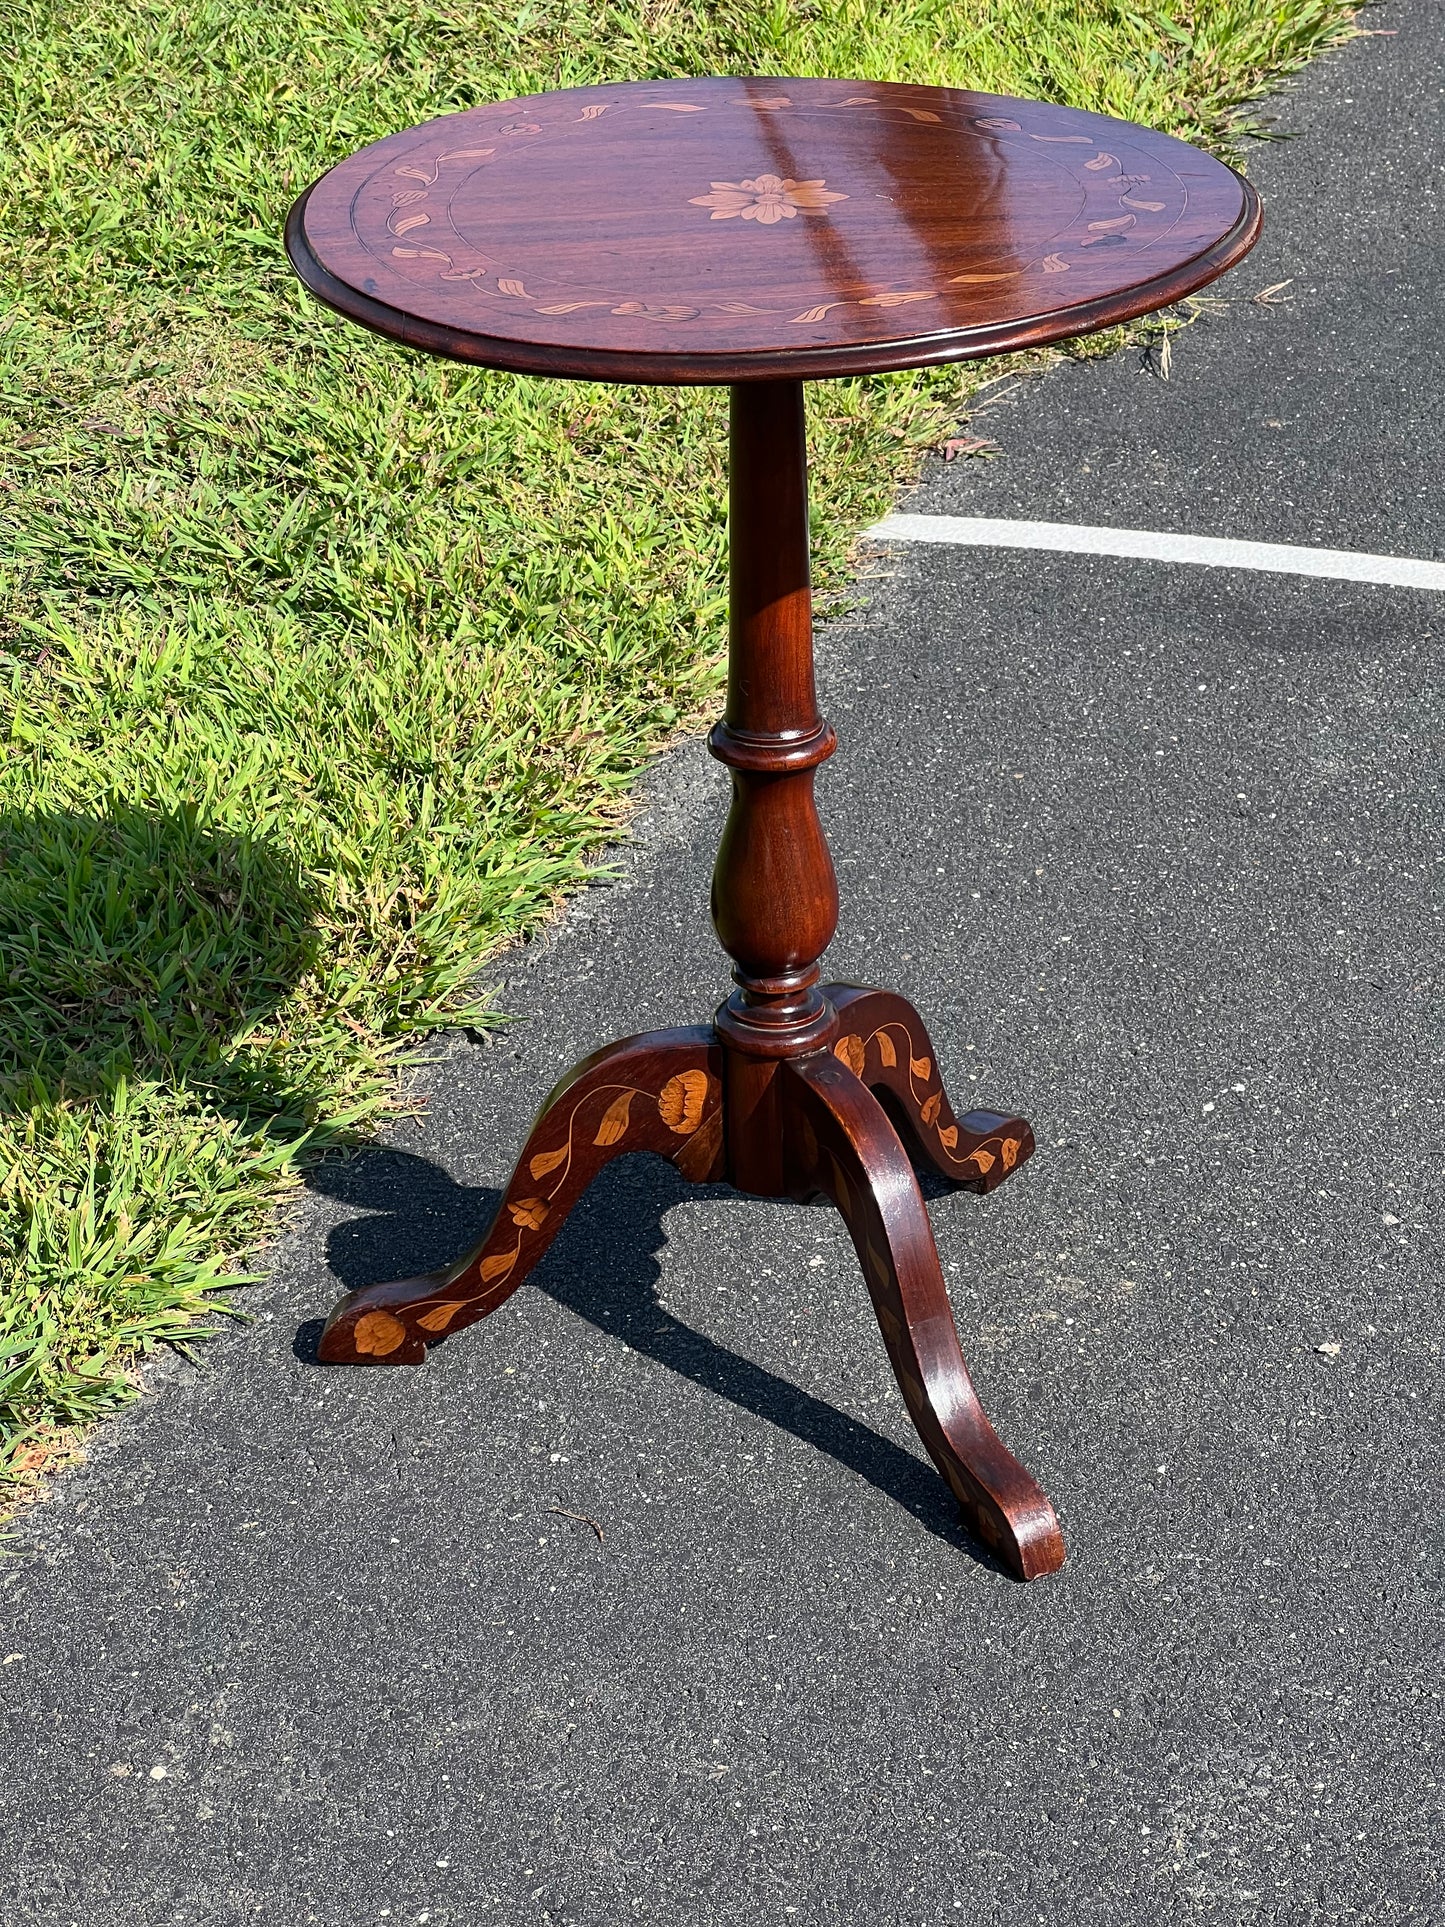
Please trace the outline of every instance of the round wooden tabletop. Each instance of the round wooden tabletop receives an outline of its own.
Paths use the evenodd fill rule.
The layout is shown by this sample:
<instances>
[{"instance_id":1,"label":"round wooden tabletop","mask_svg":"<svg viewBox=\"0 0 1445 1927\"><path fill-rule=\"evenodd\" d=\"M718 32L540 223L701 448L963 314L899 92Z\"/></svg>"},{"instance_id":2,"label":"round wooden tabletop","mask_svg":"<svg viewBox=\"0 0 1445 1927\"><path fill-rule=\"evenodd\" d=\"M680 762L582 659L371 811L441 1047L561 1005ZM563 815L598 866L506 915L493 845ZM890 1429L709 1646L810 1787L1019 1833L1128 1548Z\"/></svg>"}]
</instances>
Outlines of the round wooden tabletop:
<instances>
[{"instance_id":1,"label":"round wooden tabletop","mask_svg":"<svg viewBox=\"0 0 1445 1927\"><path fill-rule=\"evenodd\" d=\"M287 248L300 278L323 302L380 333L430 351L500 368L573 377L681 384L858 374L960 359L1063 339L1152 311L1204 285L1247 253L1261 229L1258 197L1240 175L1189 144L1119 121L1071 109L949 89L825 80L715 78L564 90L451 115L379 141L338 165L298 200L287 226Z\"/></svg>"}]
</instances>

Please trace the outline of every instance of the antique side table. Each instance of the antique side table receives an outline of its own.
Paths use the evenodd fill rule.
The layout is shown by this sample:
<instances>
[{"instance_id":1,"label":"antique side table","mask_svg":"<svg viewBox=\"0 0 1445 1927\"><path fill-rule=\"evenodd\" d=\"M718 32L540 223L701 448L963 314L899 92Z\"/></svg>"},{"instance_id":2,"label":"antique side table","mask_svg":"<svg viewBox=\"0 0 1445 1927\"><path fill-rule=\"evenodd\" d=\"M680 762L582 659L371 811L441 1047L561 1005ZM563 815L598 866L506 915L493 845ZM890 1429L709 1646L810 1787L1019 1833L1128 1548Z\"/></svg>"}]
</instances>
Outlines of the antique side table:
<instances>
[{"instance_id":1,"label":"antique side table","mask_svg":"<svg viewBox=\"0 0 1445 1927\"><path fill-rule=\"evenodd\" d=\"M915 1009L890 991L820 983L819 960L837 925L836 876L814 804L814 774L836 743L816 704L812 663L803 381L972 358L1075 336L1155 310L1206 284L1247 253L1261 229L1256 194L1229 168L1177 140L1081 111L947 89L819 80L714 78L566 90L459 113L383 139L337 166L298 200L287 225L287 251L304 285L343 315L415 348L493 367L562 378L730 386L730 665L726 710L708 745L732 773L733 796L715 868L711 914L738 986L708 1025L637 1035L605 1047L573 1069L547 1098L486 1236L446 1271L352 1291L332 1310L319 1350L326 1362L417 1364L432 1344L493 1311L521 1284L603 1163L633 1150L661 1153L690 1181L722 1180L754 1195L831 1199L849 1228L907 1409L973 1531L1021 1579L1058 1569L1065 1552L1052 1505L991 1428L967 1374L910 1150L956 1185L986 1193L1021 1166L1035 1143L1024 1118L949 1107L933 1046Z\"/></svg>"}]
</instances>

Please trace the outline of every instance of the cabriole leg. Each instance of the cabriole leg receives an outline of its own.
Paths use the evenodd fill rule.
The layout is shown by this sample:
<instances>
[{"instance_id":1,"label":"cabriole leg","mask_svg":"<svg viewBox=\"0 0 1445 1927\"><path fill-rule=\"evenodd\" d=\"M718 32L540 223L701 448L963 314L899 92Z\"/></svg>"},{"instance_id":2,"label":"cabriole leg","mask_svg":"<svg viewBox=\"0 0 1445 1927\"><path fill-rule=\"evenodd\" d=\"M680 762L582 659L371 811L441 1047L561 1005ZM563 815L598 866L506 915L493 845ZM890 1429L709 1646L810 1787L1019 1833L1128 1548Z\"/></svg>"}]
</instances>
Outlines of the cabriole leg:
<instances>
[{"instance_id":1,"label":"cabriole leg","mask_svg":"<svg viewBox=\"0 0 1445 1927\"><path fill-rule=\"evenodd\" d=\"M838 1206L854 1243L896 1377L921 1439L958 1500L970 1528L1018 1578L1028 1580L1059 1569L1065 1551L1052 1504L1031 1476L1005 1448L983 1411L965 1365L923 1198L904 1148L878 1101L840 1057L821 1051L792 1061L786 1067L791 1112L788 1129L797 1195L824 1194Z\"/></svg>"},{"instance_id":2,"label":"cabriole leg","mask_svg":"<svg viewBox=\"0 0 1445 1927\"><path fill-rule=\"evenodd\" d=\"M578 1065L551 1093L537 1119L488 1231L472 1249L446 1270L353 1291L333 1308L320 1341L319 1356L326 1363L414 1364L423 1361L428 1345L492 1312L517 1289L540 1260L583 1191L609 1160L634 1151L653 1151L667 1157L685 1177L700 1183L722 1175L721 1055L710 1027L651 1032L609 1045Z\"/></svg>"}]
</instances>

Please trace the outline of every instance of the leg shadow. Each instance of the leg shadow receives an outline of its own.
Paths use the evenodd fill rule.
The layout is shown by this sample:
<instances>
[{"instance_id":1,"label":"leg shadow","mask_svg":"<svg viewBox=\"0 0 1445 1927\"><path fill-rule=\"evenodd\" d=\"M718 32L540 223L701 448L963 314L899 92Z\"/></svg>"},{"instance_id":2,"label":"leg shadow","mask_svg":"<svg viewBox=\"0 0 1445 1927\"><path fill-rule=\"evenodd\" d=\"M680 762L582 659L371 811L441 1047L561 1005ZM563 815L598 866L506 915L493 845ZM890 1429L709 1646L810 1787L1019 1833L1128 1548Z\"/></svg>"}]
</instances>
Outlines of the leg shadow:
<instances>
[{"instance_id":1,"label":"leg shadow","mask_svg":"<svg viewBox=\"0 0 1445 1927\"><path fill-rule=\"evenodd\" d=\"M661 1222L666 1211L700 1195L663 1160L646 1155L618 1160L599 1175L529 1282L594 1327L834 1459L902 1507L934 1534L991 1570L1004 1570L966 1533L943 1481L931 1464L766 1368L733 1352L678 1319L660 1300L658 1253L668 1241ZM495 1188L458 1186L438 1165L409 1153L387 1147L321 1162L307 1176L310 1187L370 1213L334 1228L328 1240L328 1261L345 1289L388 1277L412 1275L444 1265L485 1228L502 1195ZM323 1319L301 1326L294 1345L298 1357L313 1363ZM734 1197L726 1186L709 1186L701 1194ZM480 1329L461 1341L479 1342Z\"/></svg>"}]
</instances>

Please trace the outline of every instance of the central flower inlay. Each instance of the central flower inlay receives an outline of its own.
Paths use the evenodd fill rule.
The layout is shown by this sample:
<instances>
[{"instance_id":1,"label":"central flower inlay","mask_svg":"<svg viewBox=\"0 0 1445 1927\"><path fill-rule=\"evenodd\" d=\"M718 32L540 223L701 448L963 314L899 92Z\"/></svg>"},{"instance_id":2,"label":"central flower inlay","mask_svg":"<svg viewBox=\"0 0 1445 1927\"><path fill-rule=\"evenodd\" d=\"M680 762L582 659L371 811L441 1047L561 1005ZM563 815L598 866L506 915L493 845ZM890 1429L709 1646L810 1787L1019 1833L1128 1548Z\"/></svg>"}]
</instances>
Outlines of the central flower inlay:
<instances>
[{"instance_id":1,"label":"central flower inlay","mask_svg":"<svg viewBox=\"0 0 1445 1927\"><path fill-rule=\"evenodd\" d=\"M823 180L799 181L766 174L736 183L713 181L709 195L692 198L688 204L711 208L713 221L738 217L768 226L801 213L808 214L826 213L831 204L849 198L846 194L827 190Z\"/></svg>"}]
</instances>

